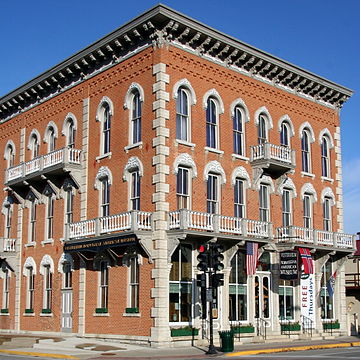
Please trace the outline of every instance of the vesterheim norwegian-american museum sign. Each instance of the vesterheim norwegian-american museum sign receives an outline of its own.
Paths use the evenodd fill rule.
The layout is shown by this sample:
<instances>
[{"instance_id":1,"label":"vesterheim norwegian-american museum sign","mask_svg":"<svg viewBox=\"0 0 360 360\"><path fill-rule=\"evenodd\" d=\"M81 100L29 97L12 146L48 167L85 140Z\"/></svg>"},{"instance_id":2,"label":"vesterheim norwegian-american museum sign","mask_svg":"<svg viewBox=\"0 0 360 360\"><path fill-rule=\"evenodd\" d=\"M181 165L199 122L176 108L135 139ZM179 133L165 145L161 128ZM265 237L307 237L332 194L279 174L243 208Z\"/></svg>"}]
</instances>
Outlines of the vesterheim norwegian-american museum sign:
<instances>
[{"instance_id":1,"label":"vesterheim norwegian-american museum sign","mask_svg":"<svg viewBox=\"0 0 360 360\"><path fill-rule=\"evenodd\" d=\"M279 253L279 261L280 279L287 280L297 280L298 278L299 273L298 256L298 251L296 250L291 250L287 251L283 251Z\"/></svg>"},{"instance_id":2,"label":"vesterheim norwegian-american museum sign","mask_svg":"<svg viewBox=\"0 0 360 360\"><path fill-rule=\"evenodd\" d=\"M74 243L64 244L64 252L89 251L97 251L106 248L113 247L135 243L137 240L136 236L128 236L124 237L119 237L102 239L87 241L78 242Z\"/></svg>"}]
</instances>

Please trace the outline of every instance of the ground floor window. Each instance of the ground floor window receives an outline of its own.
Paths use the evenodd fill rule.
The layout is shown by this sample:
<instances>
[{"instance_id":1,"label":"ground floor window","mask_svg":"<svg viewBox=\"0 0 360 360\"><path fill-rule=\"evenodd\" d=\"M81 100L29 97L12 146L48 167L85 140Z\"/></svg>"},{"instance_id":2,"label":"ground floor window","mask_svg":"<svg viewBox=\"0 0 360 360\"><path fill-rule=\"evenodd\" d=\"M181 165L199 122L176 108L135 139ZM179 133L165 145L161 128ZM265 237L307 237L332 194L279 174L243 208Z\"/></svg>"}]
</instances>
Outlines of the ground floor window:
<instances>
[{"instance_id":1,"label":"ground floor window","mask_svg":"<svg viewBox=\"0 0 360 360\"><path fill-rule=\"evenodd\" d=\"M3 270L3 294L2 309L4 309L8 310L9 308L9 300L10 282L10 277L9 270L5 269L7 270Z\"/></svg>"},{"instance_id":2,"label":"ground floor window","mask_svg":"<svg viewBox=\"0 0 360 360\"><path fill-rule=\"evenodd\" d=\"M280 280L279 291L279 310L280 320L294 320L294 286L293 281L287 280Z\"/></svg>"},{"instance_id":3,"label":"ground floor window","mask_svg":"<svg viewBox=\"0 0 360 360\"><path fill-rule=\"evenodd\" d=\"M329 292L327 286L332 275L332 262L329 260L323 265L322 270L321 286L320 297L321 315L321 318L325 320L331 320L334 318L333 301L333 294L329 294Z\"/></svg>"},{"instance_id":4,"label":"ground floor window","mask_svg":"<svg viewBox=\"0 0 360 360\"><path fill-rule=\"evenodd\" d=\"M192 263L191 259L192 253L192 249L190 245L185 245L181 244L174 252L171 259L170 285L169 304L169 321L172 323L191 322L192 314L191 315L192 301Z\"/></svg>"}]
</instances>

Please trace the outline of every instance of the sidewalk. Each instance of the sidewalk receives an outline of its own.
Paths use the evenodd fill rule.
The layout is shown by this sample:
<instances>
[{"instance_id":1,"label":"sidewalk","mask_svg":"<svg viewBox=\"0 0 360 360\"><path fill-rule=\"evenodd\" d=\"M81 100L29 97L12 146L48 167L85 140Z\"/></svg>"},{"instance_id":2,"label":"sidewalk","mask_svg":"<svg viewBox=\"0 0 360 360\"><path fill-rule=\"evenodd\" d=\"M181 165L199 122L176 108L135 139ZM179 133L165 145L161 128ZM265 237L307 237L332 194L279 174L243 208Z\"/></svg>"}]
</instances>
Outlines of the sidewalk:
<instances>
[{"instance_id":1,"label":"sidewalk","mask_svg":"<svg viewBox=\"0 0 360 360\"><path fill-rule=\"evenodd\" d=\"M9 345L0 345L0 354L18 355L27 356L39 356L57 359L98 359L102 358L111 359L128 359L132 360L136 359L140 360L149 359L184 359L189 358L194 359L207 357L205 354L207 347L194 347L174 348L158 349L137 345L123 344L116 342L107 342L98 340L78 338L74 337L73 338L53 339L42 339L32 347L16 347L16 340L13 342L14 348L8 348ZM224 354L220 352L216 355L207 356L210 358L221 356L225 356L230 357L235 356L256 355L254 354L301 350L342 347L360 346L360 337L340 337L332 340L296 341L287 340L280 343L268 343L239 345L235 344L234 352Z\"/></svg>"}]
</instances>

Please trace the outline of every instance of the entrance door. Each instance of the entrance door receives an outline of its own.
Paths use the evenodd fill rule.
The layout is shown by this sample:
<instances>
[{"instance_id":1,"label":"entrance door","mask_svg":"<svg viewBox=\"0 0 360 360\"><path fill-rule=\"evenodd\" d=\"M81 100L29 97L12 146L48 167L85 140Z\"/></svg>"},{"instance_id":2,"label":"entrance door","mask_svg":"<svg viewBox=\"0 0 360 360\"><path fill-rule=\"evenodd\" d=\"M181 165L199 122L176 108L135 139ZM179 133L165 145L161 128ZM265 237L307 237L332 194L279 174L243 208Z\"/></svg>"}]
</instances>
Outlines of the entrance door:
<instances>
[{"instance_id":1,"label":"entrance door","mask_svg":"<svg viewBox=\"0 0 360 360\"><path fill-rule=\"evenodd\" d=\"M72 297L73 299L72 289L63 289L62 292L62 310L61 323L62 331L65 332L71 332L72 330Z\"/></svg>"},{"instance_id":2,"label":"entrance door","mask_svg":"<svg viewBox=\"0 0 360 360\"><path fill-rule=\"evenodd\" d=\"M270 327L271 325L270 318L271 320L270 296L270 273L266 272L267 273L261 273L257 272L254 279L255 281L255 317L259 322L263 322L262 326Z\"/></svg>"}]
</instances>

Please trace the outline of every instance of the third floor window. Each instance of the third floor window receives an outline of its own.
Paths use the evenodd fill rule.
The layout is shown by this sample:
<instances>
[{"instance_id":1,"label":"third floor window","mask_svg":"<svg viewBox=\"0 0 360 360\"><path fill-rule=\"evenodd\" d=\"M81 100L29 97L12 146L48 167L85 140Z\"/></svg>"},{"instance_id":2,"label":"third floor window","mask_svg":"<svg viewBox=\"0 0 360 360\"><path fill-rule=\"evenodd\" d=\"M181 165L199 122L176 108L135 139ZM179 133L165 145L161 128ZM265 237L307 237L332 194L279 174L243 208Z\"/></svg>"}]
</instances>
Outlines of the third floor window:
<instances>
[{"instance_id":1,"label":"third floor window","mask_svg":"<svg viewBox=\"0 0 360 360\"><path fill-rule=\"evenodd\" d=\"M178 140L189 141L189 110L188 95L185 89L181 88L178 91L176 103L176 137Z\"/></svg>"}]
</instances>

